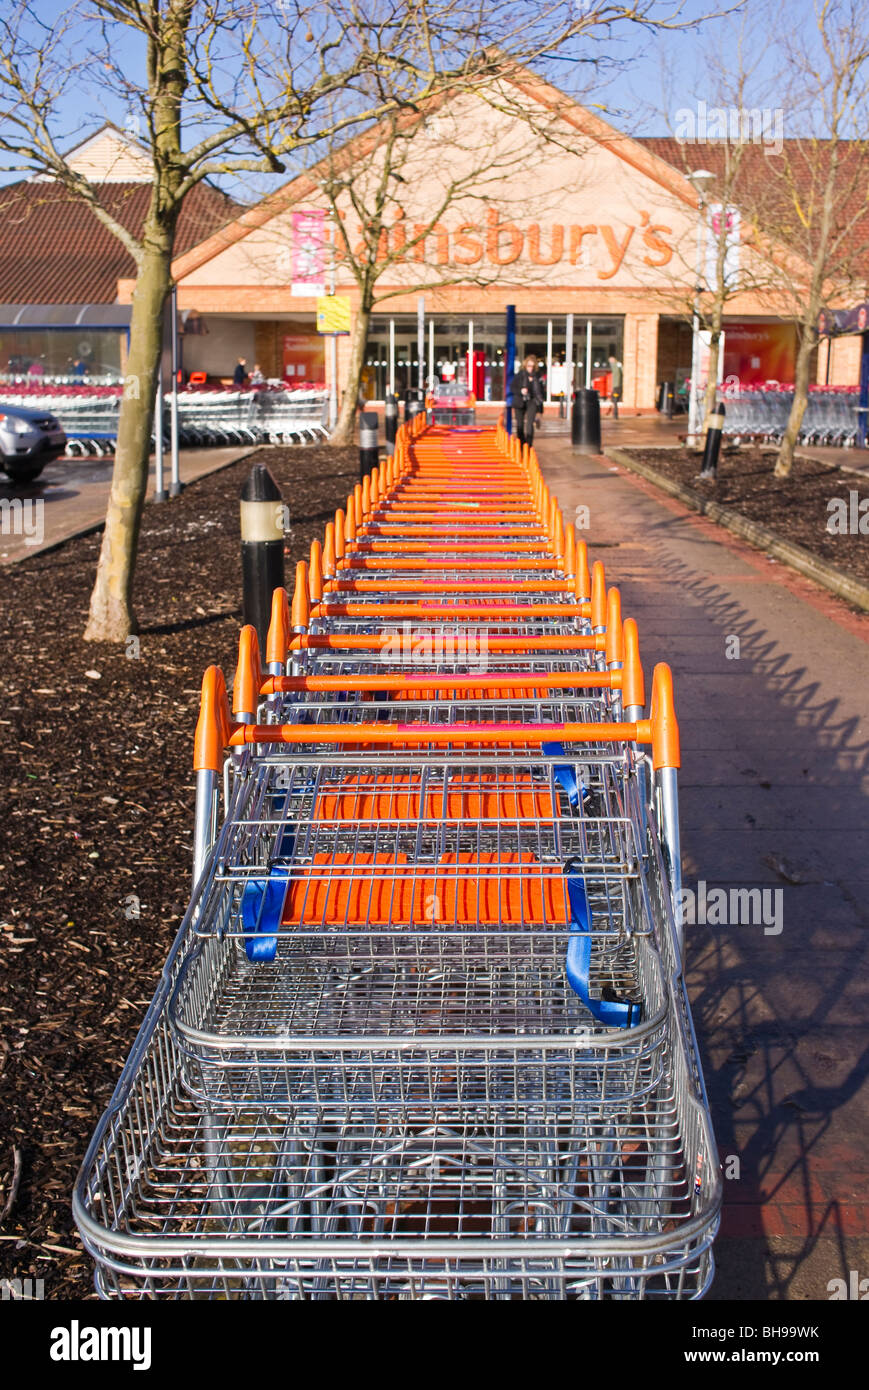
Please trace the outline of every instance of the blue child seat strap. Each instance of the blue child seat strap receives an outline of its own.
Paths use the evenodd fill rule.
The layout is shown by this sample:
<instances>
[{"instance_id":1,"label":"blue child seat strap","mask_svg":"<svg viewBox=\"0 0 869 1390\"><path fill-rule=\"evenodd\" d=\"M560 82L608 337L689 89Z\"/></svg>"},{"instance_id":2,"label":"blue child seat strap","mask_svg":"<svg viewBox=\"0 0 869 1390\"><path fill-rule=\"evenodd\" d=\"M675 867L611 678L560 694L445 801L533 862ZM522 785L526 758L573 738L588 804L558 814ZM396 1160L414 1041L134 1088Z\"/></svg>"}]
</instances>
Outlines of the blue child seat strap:
<instances>
[{"instance_id":1,"label":"blue child seat strap","mask_svg":"<svg viewBox=\"0 0 869 1390\"><path fill-rule=\"evenodd\" d=\"M590 991L591 942L591 920L584 880L572 870L572 866L566 865L568 898L571 912L570 935L568 943L565 968L570 985L597 1021L609 1027L628 1028L640 1023L641 1005L628 1000L591 998Z\"/></svg>"}]
</instances>

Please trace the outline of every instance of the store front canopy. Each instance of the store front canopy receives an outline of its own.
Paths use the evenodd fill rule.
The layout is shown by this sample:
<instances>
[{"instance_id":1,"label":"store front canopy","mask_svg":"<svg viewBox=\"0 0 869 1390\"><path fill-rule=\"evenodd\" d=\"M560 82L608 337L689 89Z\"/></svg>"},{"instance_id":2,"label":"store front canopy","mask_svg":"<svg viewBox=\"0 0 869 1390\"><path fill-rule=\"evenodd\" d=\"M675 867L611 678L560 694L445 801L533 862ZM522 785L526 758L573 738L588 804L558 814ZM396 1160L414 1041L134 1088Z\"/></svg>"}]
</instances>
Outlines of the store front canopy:
<instances>
[{"instance_id":1,"label":"store front canopy","mask_svg":"<svg viewBox=\"0 0 869 1390\"><path fill-rule=\"evenodd\" d=\"M131 305L95 303L91 304L0 304L0 329L28 329L32 330L89 328L121 331L129 328L131 316Z\"/></svg>"}]
</instances>

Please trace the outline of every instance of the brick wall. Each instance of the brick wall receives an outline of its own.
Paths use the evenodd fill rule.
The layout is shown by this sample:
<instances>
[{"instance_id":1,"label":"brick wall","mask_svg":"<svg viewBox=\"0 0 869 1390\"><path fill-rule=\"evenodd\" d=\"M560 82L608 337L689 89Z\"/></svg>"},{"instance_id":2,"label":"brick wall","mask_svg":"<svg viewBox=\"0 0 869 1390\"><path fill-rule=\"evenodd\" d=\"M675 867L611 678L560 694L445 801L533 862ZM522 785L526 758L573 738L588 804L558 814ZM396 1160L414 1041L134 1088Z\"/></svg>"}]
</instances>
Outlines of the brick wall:
<instances>
[{"instance_id":1,"label":"brick wall","mask_svg":"<svg viewBox=\"0 0 869 1390\"><path fill-rule=\"evenodd\" d=\"M255 331L254 335L255 351L254 356L266 377L281 377L283 368L281 338L285 325L278 320L255 321Z\"/></svg>"},{"instance_id":2,"label":"brick wall","mask_svg":"<svg viewBox=\"0 0 869 1390\"><path fill-rule=\"evenodd\" d=\"M657 382L676 381L677 368L682 367L690 370L692 343L692 332L690 324L671 318L662 317L658 323Z\"/></svg>"}]
</instances>

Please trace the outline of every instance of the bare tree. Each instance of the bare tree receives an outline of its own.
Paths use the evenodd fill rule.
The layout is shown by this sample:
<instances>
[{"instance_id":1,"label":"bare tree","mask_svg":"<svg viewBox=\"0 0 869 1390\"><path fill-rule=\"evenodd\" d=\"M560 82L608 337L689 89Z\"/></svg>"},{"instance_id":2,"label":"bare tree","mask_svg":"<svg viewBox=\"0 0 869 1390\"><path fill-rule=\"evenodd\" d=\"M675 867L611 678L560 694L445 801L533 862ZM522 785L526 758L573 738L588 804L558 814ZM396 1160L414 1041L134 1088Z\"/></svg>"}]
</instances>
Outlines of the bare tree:
<instances>
[{"instance_id":1,"label":"bare tree","mask_svg":"<svg viewBox=\"0 0 869 1390\"><path fill-rule=\"evenodd\" d=\"M496 74L509 54L521 60L555 50L595 28L606 34L614 22L681 25L681 0L639 0L626 4L545 0L518 13L475 0L295 0L75 0L62 14L46 20L40 0L10 0L0 19L0 147L2 168L49 176L83 201L131 254L136 266L127 372L137 385L122 401L110 499L85 638L122 642L135 627L132 592L138 537L147 479L155 391L161 353L163 307L169 290L176 225L187 194L203 179L255 171L276 173L321 153L325 139L396 110L408 110L466 75ZM101 84L116 98L120 92L138 117L152 166L152 195L141 230L133 232L100 200L98 190L64 158L64 111L80 108L81 92L98 90Z\"/></svg>"},{"instance_id":2,"label":"bare tree","mask_svg":"<svg viewBox=\"0 0 869 1390\"><path fill-rule=\"evenodd\" d=\"M655 296L679 307L682 316L690 324L696 312L699 329L709 334L709 362L700 422L704 431L706 419L716 408L726 314L745 296L766 298L774 310L781 305L775 280L765 259L757 253L756 185L765 181L770 161L782 152L781 110L775 103L780 74L770 73L766 41L780 17L775 3L757 3L728 17L714 29L714 39L704 46L696 77L689 87L683 70L677 74L665 63L665 110L670 129L679 147L676 165L691 187L675 202L684 216L686 197L693 200L698 212L697 231L677 241L672 287ZM677 282L691 289L677 290Z\"/></svg>"},{"instance_id":3,"label":"bare tree","mask_svg":"<svg viewBox=\"0 0 869 1390\"><path fill-rule=\"evenodd\" d=\"M549 114L523 112L518 126L505 124L503 96L493 109L490 85L443 95L410 121L393 114L384 119L369 155L348 159L342 150L321 164L321 184L333 225L336 270L352 278L358 293L346 377L333 442L347 442L351 436L372 314L377 306L412 292L441 291L452 285L531 284L542 278L545 252L537 245L539 269L506 265L498 244L499 228L511 227L517 217L541 219L558 207L560 199L540 193L527 178L528 167L545 148L546 136L541 126L556 126Z\"/></svg>"},{"instance_id":4,"label":"bare tree","mask_svg":"<svg viewBox=\"0 0 869 1390\"><path fill-rule=\"evenodd\" d=\"M759 240L776 286L798 330L794 399L776 460L775 476L789 477L807 403L812 362L817 348L819 315L824 306L864 293L869 237L866 197L869 169L869 34L864 7L856 0L813 0L814 22L789 31L782 41L790 77L786 107L789 120L802 125L803 133L785 140L781 157L771 163L765 186L755 189L754 219L763 230Z\"/></svg>"},{"instance_id":5,"label":"bare tree","mask_svg":"<svg viewBox=\"0 0 869 1390\"><path fill-rule=\"evenodd\" d=\"M625 63L606 51L613 24L628 18L651 29L680 27L679 7L657 11L651 6L628 8L591 4L582 5L578 23L568 36L520 32L511 51L501 51L498 68L469 69L415 110L395 109L381 123L374 139L363 152L356 145L334 148L314 172L325 198L335 230L334 265L353 279L358 294L341 405L332 439L336 444L350 441L372 313L377 305L395 297L460 284L476 286L501 282L530 285L542 278L532 267L506 272L498 256L487 257L479 240L479 207L496 195L502 207L509 196L510 175L524 169L526 189L519 197L513 192L510 216L540 217L560 207L560 190L550 209L528 172L557 147L577 157L575 188L582 177L581 155L589 142L571 122L575 104L594 82L597 97L602 65L610 79ZM584 73L595 54L594 76L566 95L543 78L563 39L569 36L582 47ZM469 245L472 233L480 248L449 264L443 250L449 235L445 222L450 213L459 223L459 233ZM518 141L503 138L511 127Z\"/></svg>"},{"instance_id":6,"label":"bare tree","mask_svg":"<svg viewBox=\"0 0 869 1390\"><path fill-rule=\"evenodd\" d=\"M286 157L296 155L325 134L316 117L328 100L327 133L379 116L387 105L376 96L368 106L358 79L374 65L420 59L419 20L399 3L373 4L363 31L353 3L331 5L328 17L297 0L225 6L188 0L86 0L47 24L31 0L19 0L0 19L0 148L6 156L5 166L49 175L86 204L131 254L136 266L127 378L134 386L122 400L110 499L85 638L122 642L134 628L132 586L139 527L146 488L156 382L162 348L163 307L169 290L176 225L186 196L201 179L248 170L283 171ZM139 124L152 166L152 191L144 222L138 235L100 200L98 188L72 167L62 152L59 131L64 101L95 77L116 95L123 92ZM129 75L131 48L143 77Z\"/></svg>"}]
</instances>

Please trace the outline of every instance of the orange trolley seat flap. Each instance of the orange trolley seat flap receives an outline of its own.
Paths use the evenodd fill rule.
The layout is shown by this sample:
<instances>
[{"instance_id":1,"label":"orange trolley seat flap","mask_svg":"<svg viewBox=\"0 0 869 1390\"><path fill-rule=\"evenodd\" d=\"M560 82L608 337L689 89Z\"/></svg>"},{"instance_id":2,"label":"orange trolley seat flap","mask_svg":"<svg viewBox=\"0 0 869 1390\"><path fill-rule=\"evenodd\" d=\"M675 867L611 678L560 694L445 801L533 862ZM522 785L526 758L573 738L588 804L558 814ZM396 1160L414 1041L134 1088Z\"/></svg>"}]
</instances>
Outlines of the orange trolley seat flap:
<instances>
[{"instance_id":1,"label":"orange trolley seat flap","mask_svg":"<svg viewBox=\"0 0 869 1390\"><path fill-rule=\"evenodd\" d=\"M541 866L531 854L445 854L432 870L412 865L404 854L317 854L309 867L295 871L284 902L283 925L353 927L377 924L396 926L430 925L523 927L566 926L570 920L566 882L556 867Z\"/></svg>"},{"instance_id":2,"label":"orange trolley seat flap","mask_svg":"<svg viewBox=\"0 0 869 1390\"><path fill-rule=\"evenodd\" d=\"M294 868L281 919L284 925L360 926L374 923L409 926L416 920L423 920L426 896L431 893L431 883L427 873L409 864L406 855L350 853L324 854L315 854L310 866Z\"/></svg>"},{"instance_id":3,"label":"orange trolley seat flap","mask_svg":"<svg viewBox=\"0 0 869 1390\"><path fill-rule=\"evenodd\" d=\"M321 788L314 811L314 819L318 821L459 821L526 821L553 820L556 813L548 783L535 782L530 775L514 775L506 783L496 774L465 774L449 779L445 790L436 787L427 789L424 800L419 789L419 779L403 774L393 776L361 774Z\"/></svg>"},{"instance_id":4,"label":"orange trolley seat flap","mask_svg":"<svg viewBox=\"0 0 869 1390\"><path fill-rule=\"evenodd\" d=\"M443 855L438 862L435 896L435 905L441 916L437 920L456 925L496 925L504 927L525 927L565 926L571 921L565 880L558 867L541 865L532 854L493 853Z\"/></svg>"}]
</instances>

